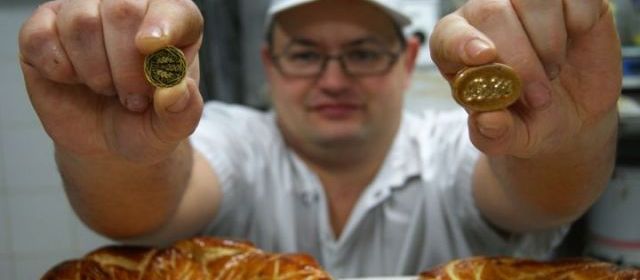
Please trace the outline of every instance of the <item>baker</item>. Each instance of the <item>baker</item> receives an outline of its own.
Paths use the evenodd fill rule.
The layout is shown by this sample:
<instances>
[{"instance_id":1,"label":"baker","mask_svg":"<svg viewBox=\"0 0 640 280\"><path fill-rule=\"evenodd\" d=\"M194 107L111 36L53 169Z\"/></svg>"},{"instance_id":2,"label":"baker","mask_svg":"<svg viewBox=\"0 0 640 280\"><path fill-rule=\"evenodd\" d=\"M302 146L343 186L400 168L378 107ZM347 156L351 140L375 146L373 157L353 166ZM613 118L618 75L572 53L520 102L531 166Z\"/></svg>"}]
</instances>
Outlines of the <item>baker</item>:
<instances>
[{"instance_id":1,"label":"baker","mask_svg":"<svg viewBox=\"0 0 640 280\"><path fill-rule=\"evenodd\" d=\"M20 33L21 64L29 97L45 129L55 145L55 156L69 201L81 220L98 233L126 243L161 245L198 234L249 240L268 252L310 252L334 277L413 274L448 260L473 255L508 255L542 257L560 242L571 222L584 213L604 189L613 168L617 121L616 102L621 88L620 49L608 3L601 0L538 1L534 0L472 0L439 21L430 39L432 57L442 74L450 81L463 68L498 62L511 66L522 80L522 96L507 109L485 112L457 110L449 112L427 111L414 115L403 110L403 95L410 82L419 48L416 39L403 37L402 29L410 20L391 0L281 0L272 2L262 55L273 107L268 113L213 101L204 104L198 90L199 68L198 52L202 39L202 18L196 6L188 0L55 0L41 5L25 23ZM146 82L143 67L145 55L171 45L183 51L189 69L184 80L174 87L157 88Z\"/></svg>"}]
</instances>

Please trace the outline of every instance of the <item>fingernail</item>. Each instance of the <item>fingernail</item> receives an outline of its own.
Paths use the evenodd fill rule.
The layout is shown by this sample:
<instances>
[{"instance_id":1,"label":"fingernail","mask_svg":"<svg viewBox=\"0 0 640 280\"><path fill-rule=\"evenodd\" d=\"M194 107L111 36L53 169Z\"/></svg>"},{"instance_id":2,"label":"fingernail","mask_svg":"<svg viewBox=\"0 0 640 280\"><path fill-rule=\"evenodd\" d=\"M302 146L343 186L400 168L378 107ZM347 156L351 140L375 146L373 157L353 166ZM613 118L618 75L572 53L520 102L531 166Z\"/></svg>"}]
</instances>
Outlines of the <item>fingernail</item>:
<instances>
[{"instance_id":1,"label":"fingernail","mask_svg":"<svg viewBox=\"0 0 640 280\"><path fill-rule=\"evenodd\" d=\"M466 43L465 48L464 46L465 52L468 58L473 58L478 56L483 52L491 48L491 47L488 43L483 40L479 39L476 38Z\"/></svg>"},{"instance_id":2,"label":"fingernail","mask_svg":"<svg viewBox=\"0 0 640 280\"><path fill-rule=\"evenodd\" d=\"M553 80L557 78L559 74L560 70L559 66L555 64L550 64L552 65L547 65L545 68L547 75L550 80Z\"/></svg>"},{"instance_id":3,"label":"fingernail","mask_svg":"<svg viewBox=\"0 0 640 280\"><path fill-rule=\"evenodd\" d=\"M501 137L504 133L504 128L502 127L485 124L477 123L478 129L483 136L492 139L497 139Z\"/></svg>"},{"instance_id":4,"label":"fingernail","mask_svg":"<svg viewBox=\"0 0 640 280\"><path fill-rule=\"evenodd\" d=\"M164 36L164 32L163 31L160 27L156 26L151 26L153 27L146 28L146 29L142 31L142 37L149 38L160 38Z\"/></svg>"},{"instance_id":5,"label":"fingernail","mask_svg":"<svg viewBox=\"0 0 640 280\"><path fill-rule=\"evenodd\" d=\"M524 93L525 95L525 99L530 106L535 109L540 109L546 107L550 103L551 97L551 91L549 87L545 84L541 82L535 82L528 85Z\"/></svg>"},{"instance_id":6,"label":"fingernail","mask_svg":"<svg viewBox=\"0 0 640 280\"><path fill-rule=\"evenodd\" d=\"M144 111L147 107L149 103L149 97L145 95L139 94L132 94L127 97L126 102L126 106L130 111L139 112Z\"/></svg>"},{"instance_id":7,"label":"fingernail","mask_svg":"<svg viewBox=\"0 0 640 280\"><path fill-rule=\"evenodd\" d=\"M186 91L182 92L180 98L173 104L167 107L167 111L173 113L177 113L181 112L186 109L189 99L190 95L188 89Z\"/></svg>"},{"instance_id":8,"label":"fingernail","mask_svg":"<svg viewBox=\"0 0 640 280\"><path fill-rule=\"evenodd\" d=\"M166 30L158 26L151 26L143 29L139 32L136 39L138 46L142 51L147 52L152 52L157 50L162 47L166 46L169 38L167 34Z\"/></svg>"}]
</instances>

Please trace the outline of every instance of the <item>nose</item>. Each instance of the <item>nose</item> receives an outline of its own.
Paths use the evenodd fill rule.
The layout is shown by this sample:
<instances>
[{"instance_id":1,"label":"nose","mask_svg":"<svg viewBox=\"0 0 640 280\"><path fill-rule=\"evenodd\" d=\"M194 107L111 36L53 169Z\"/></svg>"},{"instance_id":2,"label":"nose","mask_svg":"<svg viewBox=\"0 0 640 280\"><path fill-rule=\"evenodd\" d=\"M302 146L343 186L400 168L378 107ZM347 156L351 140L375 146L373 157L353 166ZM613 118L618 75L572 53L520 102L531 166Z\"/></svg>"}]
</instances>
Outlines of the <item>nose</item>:
<instances>
[{"instance_id":1,"label":"nose","mask_svg":"<svg viewBox=\"0 0 640 280\"><path fill-rule=\"evenodd\" d=\"M318 86L322 89L328 92L338 92L342 91L348 87L352 81L352 77L346 73L338 59L330 59L325 63L327 63L324 70L320 75L318 79Z\"/></svg>"}]
</instances>

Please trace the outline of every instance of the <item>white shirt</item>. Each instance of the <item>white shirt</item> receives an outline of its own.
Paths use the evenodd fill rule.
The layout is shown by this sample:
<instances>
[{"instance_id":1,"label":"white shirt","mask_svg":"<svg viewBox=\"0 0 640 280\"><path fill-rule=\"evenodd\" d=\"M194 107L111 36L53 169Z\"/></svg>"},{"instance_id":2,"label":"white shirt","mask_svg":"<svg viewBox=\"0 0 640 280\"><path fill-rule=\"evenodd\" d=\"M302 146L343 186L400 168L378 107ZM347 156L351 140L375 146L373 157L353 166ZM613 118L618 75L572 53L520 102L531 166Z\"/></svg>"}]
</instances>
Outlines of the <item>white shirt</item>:
<instances>
[{"instance_id":1,"label":"white shirt","mask_svg":"<svg viewBox=\"0 0 640 280\"><path fill-rule=\"evenodd\" d=\"M405 112L399 131L380 171L356 204L339 239L335 239L330 223L325 195L318 178L284 142L276 125L274 112L265 113L238 106L210 102L205 107L203 118L191 140L195 148L207 158L220 180L223 196L217 215L203 234L252 241L257 247L270 252L303 252L313 255L325 269L335 277L349 277L414 275L436 265L453 259L475 255L506 255L542 258L561 241L569 226L551 231L534 233L503 240L480 216L471 194L471 175L479 153L469 141L464 111L439 112L427 111L419 116Z\"/></svg>"}]
</instances>

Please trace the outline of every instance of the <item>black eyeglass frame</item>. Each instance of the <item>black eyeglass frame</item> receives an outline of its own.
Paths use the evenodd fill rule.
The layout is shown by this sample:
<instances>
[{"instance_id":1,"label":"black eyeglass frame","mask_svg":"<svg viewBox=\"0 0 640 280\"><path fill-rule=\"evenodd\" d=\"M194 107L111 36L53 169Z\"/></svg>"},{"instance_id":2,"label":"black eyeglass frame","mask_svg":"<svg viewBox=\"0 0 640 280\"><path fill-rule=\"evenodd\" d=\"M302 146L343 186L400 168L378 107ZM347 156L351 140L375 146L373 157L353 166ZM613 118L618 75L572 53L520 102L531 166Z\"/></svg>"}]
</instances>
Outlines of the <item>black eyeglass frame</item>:
<instances>
[{"instance_id":1,"label":"black eyeglass frame","mask_svg":"<svg viewBox=\"0 0 640 280\"><path fill-rule=\"evenodd\" d=\"M343 72L349 76L356 77L362 77L382 75L387 73L395 64L400 56L405 50L403 47L399 52L386 51L381 51L381 55L387 56L391 58L386 66L382 70L366 73L352 73L344 59L345 54L344 52L334 55L323 54L323 58L321 66L317 72L312 74L299 74L286 72L280 63L280 59L287 53L288 46L283 53L278 55L273 53L271 54L271 58L277 70L285 77L306 78L312 78L320 76L325 70L330 60L337 60L339 63Z\"/></svg>"}]
</instances>

